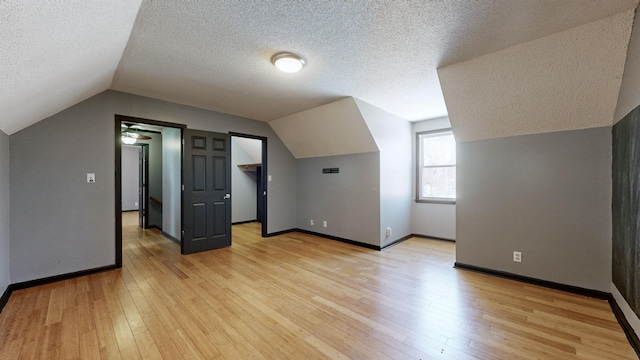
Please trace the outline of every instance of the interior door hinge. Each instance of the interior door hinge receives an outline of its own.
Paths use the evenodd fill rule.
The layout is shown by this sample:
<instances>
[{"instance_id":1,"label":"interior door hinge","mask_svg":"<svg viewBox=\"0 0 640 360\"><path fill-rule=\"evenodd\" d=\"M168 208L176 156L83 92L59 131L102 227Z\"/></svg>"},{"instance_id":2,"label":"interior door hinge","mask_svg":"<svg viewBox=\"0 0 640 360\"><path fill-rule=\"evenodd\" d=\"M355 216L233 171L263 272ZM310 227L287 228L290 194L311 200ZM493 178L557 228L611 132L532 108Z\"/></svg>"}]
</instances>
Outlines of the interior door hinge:
<instances>
[{"instance_id":1,"label":"interior door hinge","mask_svg":"<svg viewBox=\"0 0 640 360\"><path fill-rule=\"evenodd\" d=\"M181 188L183 192L184 190L184 185L181 185Z\"/></svg>"}]
</instances>

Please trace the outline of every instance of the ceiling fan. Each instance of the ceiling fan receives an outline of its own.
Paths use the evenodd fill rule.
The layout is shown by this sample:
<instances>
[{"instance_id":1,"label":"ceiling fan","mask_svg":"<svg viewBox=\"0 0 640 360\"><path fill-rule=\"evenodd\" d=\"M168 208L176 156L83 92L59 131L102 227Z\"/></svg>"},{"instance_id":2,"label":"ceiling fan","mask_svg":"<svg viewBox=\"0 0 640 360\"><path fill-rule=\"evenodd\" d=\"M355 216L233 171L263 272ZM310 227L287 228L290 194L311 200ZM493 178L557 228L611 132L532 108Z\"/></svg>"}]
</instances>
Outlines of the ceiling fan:
<instances>
[{"instance_id":1,"label":"ceiling fan","mask_svg":"<svg viewBox=\"0 0 640 360\"><path fill-rule=\"evenodd\" d=\"M121 139L124 144L130 145L134 144L139 140L148 140L153 139L149 136L140 134L136 132L141 130L134 128L135 124L131 123L123 123L121 132L122 136Z\"/></svg>"}]
</instances>

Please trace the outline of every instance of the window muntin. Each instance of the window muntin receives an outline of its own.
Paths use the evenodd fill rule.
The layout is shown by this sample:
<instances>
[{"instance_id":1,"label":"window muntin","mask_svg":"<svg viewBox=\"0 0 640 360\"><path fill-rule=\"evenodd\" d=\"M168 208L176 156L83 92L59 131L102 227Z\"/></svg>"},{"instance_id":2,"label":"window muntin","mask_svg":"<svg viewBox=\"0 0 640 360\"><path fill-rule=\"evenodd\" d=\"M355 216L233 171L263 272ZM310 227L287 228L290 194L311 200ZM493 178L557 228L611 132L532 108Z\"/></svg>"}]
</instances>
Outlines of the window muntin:
<instances>
[{"instance_id":1,"label":"window muntin","mask_svg":"<svg viewBox=\"0 0 640 360\"><path fill-rule=\"evenodd\" d=\"M417 148L418 162L417 176L417 201L434 202L455 203L456 195L456 147L455 140L451 129L417 133Z\"/></svg>"}]
</instances>

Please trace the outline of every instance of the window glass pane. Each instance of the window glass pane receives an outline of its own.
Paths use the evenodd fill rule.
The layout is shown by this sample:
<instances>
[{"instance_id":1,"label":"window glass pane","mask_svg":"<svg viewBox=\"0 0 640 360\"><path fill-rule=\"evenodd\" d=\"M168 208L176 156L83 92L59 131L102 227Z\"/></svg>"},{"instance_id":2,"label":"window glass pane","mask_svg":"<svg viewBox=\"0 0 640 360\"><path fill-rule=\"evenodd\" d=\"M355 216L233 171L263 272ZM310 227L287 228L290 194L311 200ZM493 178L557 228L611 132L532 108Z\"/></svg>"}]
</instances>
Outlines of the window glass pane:
<instances>
[{"instance_id":1,"label":"window glass pane","mask_svg":"<svg viewBox=\"0 0 640 360\"><path fill-rule=\"evenodd\" d=\"M444 165L456 165L456 149L454 136L450 133L445 133L442 135L432 136L425 136L421 138L422 148L422 162L423 166Z\"/></svg>"},{"instance_id":2,"label":"window glass pane","mask_svg":"<svg viewBox=\"0 0 640 360\"><path fill-rule=\"evenodd\" d=\"M454 165L449 167L426 167L422 169L421 184L421 197L426 198L432 197L439 198L449 198L456 199L456 168Z\"/></svg>"},{"instance_id":3,"label":"window glass pane","mask_svg":"<svg viewBox=\"0 0 640 360\"><path fill-rule=\"evenodd\" d=\"M427 132L418 134L417 148L417 154L419 157L418 163L419 183L417 187L418 194L416 198L424 200L456 200L456 146L455 139L451 130L443 130L445 131Z\"/></svg>"}]
</instances>

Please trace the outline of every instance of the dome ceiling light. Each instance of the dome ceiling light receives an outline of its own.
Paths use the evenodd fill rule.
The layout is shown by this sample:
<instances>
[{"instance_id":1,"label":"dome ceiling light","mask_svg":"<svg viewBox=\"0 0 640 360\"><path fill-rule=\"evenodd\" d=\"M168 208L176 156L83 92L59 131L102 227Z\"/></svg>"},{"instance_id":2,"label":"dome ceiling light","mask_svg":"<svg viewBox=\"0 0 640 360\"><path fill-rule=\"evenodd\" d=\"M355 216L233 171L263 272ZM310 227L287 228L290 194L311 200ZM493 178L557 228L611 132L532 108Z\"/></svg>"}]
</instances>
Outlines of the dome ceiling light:
<instances>
[{"instance_id":1,"label":"dome ceiling light","mask_svg":"<svg viewBox=\"0 0 640 360\"><path fill-rule=\"evenodd\" d=\"M279 52L274 55L271 59L272 63L281 71L287 73L295 73L299 71L306 65L306 61L298 55L292 53L286 52Z\"/></svg>"}]
</instances>

